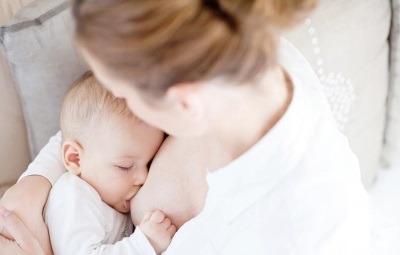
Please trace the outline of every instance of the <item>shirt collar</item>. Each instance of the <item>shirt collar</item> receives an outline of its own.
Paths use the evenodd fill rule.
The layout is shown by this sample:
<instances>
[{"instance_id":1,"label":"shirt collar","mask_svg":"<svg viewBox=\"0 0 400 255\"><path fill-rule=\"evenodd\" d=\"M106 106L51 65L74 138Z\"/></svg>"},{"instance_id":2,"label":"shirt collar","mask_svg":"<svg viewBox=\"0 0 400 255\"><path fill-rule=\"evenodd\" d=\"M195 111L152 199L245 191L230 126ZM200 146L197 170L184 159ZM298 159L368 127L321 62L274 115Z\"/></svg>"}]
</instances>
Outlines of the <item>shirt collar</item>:
<instances>
[{"instance_id":1,"label":"shirt collar","mask_svg":"<svg viewBox=\"0 0 400 255\"><path fill-rule=\"evenodd\" d=\"M275 188L294 168L293 166L299 159L304 148L304 143L300 134L304 123L305 105L302 88L301 80L297 77L298 70L293 70L293 66L300 63L290 63L290 60L301 54L295 49L294 55L289 54L289 59L285 58L289 63L282 60L281 63L292 79L293 87L293 95L292 100L286 112L282 117L268 133L249 150L226 166L212 173L208 173L206 177L209 187L208 197L216 200L221 208L225 218L230 222L234 220L238 215ZM289 52L295 48L285 48Z\"/></svg>"}]
</instances>

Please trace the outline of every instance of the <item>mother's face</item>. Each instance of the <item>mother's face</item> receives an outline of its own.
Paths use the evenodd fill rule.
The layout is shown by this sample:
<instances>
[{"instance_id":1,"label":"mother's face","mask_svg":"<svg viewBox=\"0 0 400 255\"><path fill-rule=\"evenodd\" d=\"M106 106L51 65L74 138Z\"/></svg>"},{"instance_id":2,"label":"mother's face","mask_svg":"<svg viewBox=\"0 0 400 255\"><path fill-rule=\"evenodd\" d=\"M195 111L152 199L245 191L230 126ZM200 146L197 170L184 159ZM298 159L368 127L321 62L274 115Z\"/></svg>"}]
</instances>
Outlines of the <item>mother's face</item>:
<instances>
[{"instance_id":1,"label":"mother's face","mask_svg":"<svg viewBox=\"0 0 400 255\"><path fill-rule=\"evenodd\" d=\"M85 50L80 50L96 77L106 89L110 91L114 96L125 99L131 111L138 117L148 124L160 129L170 135L178 137L199 135L204 133L206 128L204 123L208 123L204 119L200 104L184 93L167 93L167 95L157 98L146 98L143 93L130 84L110 75L107 69L98 61L94 58ZM170 90L175 92L175 89Z\"/></svg>"}]
</instances>

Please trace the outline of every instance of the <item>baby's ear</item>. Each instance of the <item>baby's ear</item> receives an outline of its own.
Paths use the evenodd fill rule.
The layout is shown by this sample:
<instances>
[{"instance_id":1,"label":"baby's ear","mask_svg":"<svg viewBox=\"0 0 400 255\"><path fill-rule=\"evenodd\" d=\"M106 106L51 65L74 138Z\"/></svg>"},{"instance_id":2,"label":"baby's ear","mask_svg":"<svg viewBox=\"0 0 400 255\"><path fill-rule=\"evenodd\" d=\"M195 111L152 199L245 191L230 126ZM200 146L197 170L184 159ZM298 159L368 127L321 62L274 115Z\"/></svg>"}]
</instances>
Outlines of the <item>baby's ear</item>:
<instances>
[{"instance_id":1,"label":"baby's ear","mask_svg":"<svg viewBox=\"0 0 400 255\"><path fill-rule=\"evenodd\" d=\"M63 143L62 152L62 156L64 165L68 171L72 172L71 173L79 176L81 173L80 163L80 159L82 152L82 148L77 142L73 141L67 141Z\"/></svg>"}]
</instances>

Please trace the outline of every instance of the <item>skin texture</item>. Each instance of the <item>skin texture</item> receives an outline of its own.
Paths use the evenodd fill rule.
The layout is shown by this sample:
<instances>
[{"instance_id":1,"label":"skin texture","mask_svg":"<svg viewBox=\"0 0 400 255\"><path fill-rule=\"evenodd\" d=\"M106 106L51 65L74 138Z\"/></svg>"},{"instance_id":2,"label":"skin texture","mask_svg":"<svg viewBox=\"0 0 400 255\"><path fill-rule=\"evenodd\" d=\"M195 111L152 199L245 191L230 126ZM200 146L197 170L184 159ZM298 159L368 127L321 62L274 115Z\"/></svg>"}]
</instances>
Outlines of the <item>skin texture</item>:
<instances>
[{"instance_id":1,"label":"skin texture","mask_svg":"<svg viewBox=\"0 0 400 255\"><path fill-rule=\"evenodd\" d=\"M162 143L164 136L163 132L148 125L134 118L126 118L118 116L110 116L106 119L101 119L89 132L85 132L82 137L80 142L74 141L65 141L63 147L63 158L65 167L73 174L78 176L92 186L99 194L103 201L116 210L122 213L130 213L130 201L136 194L145 182L148 174L148 166ZM158 255L166 249L176 231L176 227L171 224L171 220L166 217L164 213L158 210L153 210L141 218L140 227L149 240Z\"/></svg>"},{"instance_id":2,"label":"skin texture","mask_svg":"<svg viewBox=\"0 0 400 255\"><path fill-rule=\"evenodd\" d=\"M208 188L205 177L207 172L217 169L231 160L228 155L221 150L219 145L213 141L195 138L189 138L177 139L169 136L164 142L161 147L152 163L148 177L144 185L131 201L131 212L132 220L136 226L147 212L159 209L165 212L168 212L168 216L176 227L179 228L186 222L200 213L204 205Z\"/></svg>"},{"instance_id":3,"label":"skin texture","mask_svg":"<svg viewBox=\"0 0 400 255\"><path fill-rule=\"evenodd\" d=\"M108 118L100 121L87 134L83 136L82 141L65 141L63 147L64 165L70 172L78 176L92 186L99 194L103 201L116 210L122 213L126 213L130 212L129 202L141 187L147 178L149 162L152 160L163 140L163 132L133 118L129 119L117 116L111 116Z\"/></svg>"},{"instance_id":4,"label":"skin texture","mask_svg":"<svg viewBox=\"0 0 400 255\"><path fill-rule=\"evenodd\" d=\"M0 255L19 254L29 254L40 255L44 254L48 255L52 253L48 231L43 219L42 212L51 188L51 183L45 178L41 176L28 176L10 188L3 197L1 203L6 207L1 207L0 225L4 226L1 232L0 239ZM12 211L12 214L7 214L8 210Z\"/></svg>"},{"instance_id":5,"label":"skin texture","mask_svg":"<svg viewBox=\"0 0 400 255\"><path fill-rule=\"evenodd\" d=\"M176 227L171 224L171 220L165 216L163 212L156 210L157 211L147 213L144 217L140 225L141 230L145 233L147 238L152 245L156 253L159 254L166 250L170 243L174 234L176 233Z\"/></svg>"},{"instance_id":6,"label":"skin texture","mask_svg":"<svg viewBox=\"0 0 400 255\"><path fill-rule=\"evenodd\" d=\"M45 252L37 239L35 239L32 233L14 213L12 213L2 206L0 206L0 223L8 230L10 234L16 241L12 241L0 235L0 255L11 254L31 255L33 254L38 255L51 254L51 250L46 253Z\"/></svg>"}]
</instances>

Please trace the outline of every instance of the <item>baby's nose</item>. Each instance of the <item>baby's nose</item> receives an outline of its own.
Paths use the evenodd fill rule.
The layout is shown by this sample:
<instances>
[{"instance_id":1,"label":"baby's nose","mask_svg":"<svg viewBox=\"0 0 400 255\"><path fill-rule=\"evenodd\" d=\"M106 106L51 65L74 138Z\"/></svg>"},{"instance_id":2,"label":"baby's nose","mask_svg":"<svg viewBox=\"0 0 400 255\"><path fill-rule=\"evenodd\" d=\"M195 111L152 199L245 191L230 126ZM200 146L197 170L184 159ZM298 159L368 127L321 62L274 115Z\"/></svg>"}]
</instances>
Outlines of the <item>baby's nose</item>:
<instances>
[{"instance_id":1,"label":"baby's nose","mask_svg":"<svg viewBox=\"0 0 400 255\"><path fill-rule=\"evenodd\" d=\"M138 170L137 173L135 177L135 180L134 184L135 186L139 185L143 185L144 184L146 180L148 175L148 171L147 167L142 168L139 172Z\"/></svg>"}]
</instances>

